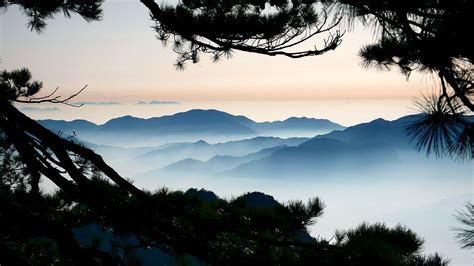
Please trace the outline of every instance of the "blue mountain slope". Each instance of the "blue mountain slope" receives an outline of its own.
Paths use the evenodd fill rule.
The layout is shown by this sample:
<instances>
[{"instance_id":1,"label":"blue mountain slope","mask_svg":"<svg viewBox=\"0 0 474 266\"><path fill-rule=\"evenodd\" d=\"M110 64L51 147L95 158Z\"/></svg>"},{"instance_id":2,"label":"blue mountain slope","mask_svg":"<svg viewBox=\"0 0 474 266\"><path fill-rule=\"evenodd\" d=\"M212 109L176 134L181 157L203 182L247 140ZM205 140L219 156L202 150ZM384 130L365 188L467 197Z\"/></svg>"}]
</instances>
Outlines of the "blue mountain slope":
<instances>
[{"instance_id":1,"label":"blue mountain slope","mask_svg":"<svg viewBox=\"0 0 474 266\"><path fill-rule=\"evenodd\" d=\"M306 132L306 136L313 136L322 132L326 133L334 129L339 129L343 127L326 120L303 118L292 118L282 121L258 123L244 116L237 116L216 110L202 110L196 109L171 115L146 119L129 116L114 118L102 125L98 125L79 120L68 122L64 121L44 120L39 122L55 132L62 131L69 136L73 132L80 138L91 142L116 146L154 146L171 142L193 142L201 139L214 142L219 142L254 137L261 135L283 136L287 137L294 135L287 132Z\"/></svg>"},{"instance_id":2,"label":"blue mountain slope","mask_svg":"<svg viewBox=\"0 0 474 266\"><path fill-rule=\"evenodd\" d=\"M107 162L119 162L127 160L131 157L136 157L156 149L156 147L142 147L128 148L112 146L104 145L100 145L82 141L78 141L83 144L87 147L93 150L97 153L101 155Z\"/></svg>"},{"instance_id":3,"label":"blue mountain slope","mask_svg":"<svg viewBox=\"0 0 474 266\"><path fill-rule=\"evenodd\" d=\"M315 139L322 138L327 138L336 139L344 141L373 142L390 142L399 145L405 146L409 144L408 141L406 128L410 123L415 121L420 118L420 115L412 115L410 116L406 116L393 121L389 121L382 119L377 119L367 123L360 124L344 129L345 130L334 131L324 135L316 136Z\"/></svg>"},{"instance_id":4,"label":"blue mountain slope","mask_svg":"<svg viewBox=\"0 0 474 266\"><path fill-rule=\"evenodd\" d=\"M179 113L173 115L146 119L138 118L130 116L126 116L110 120L101 127L101 132L114 131L135 132L140 131L141 134L152 133L157 135L172 134L209 133L242 134L256 134L256 132L240 123L234 116L226 113L215 110L190 110L190 111Z\"/></svg>"},{"instance_id":5,"label":"blue mountain slope","mask_svg":"<svg viewBox=\"0 0 474 266\"><path fill-rule=\"evenodd\" d=\"M233 156L235 157L244 156L251 153L255 153L261 150L284 145L291 146L295 146L300 144L309 139L306 138L296 138L284 139L272 137L259 137L255 138L237 141L233 141L215 144L210 144L204 141L200 141L192 143L180 143L172 145L168 145L146 153L123 163L123 168L119 165L119 170L128 171L131 169L136 169L135 173L140 173L163 167L178 161L191 158L195 160L188 160L189 164L201 165L202 161L206 161L218 155L225 156ZM258 158L251 158L252 160Z\"/></svg>"},{"instance_id":6,"label":"blue mountain slope","mask_svg":"<svg viewBox=\"0 0 474 266\"><path fill-rule=\"evenodd\" d=\"M103 131L125 131L142 130L147 127L147 119L139 118L131 116L127 115L129 116L125 116L112 119L108 121L104 124L100 126L100 130Z\"/></svg>"},{"instance_id":7,"label":"blue mountain slope","mask_svg":"<svg viewBox=\"0 0 474 266\"><path fill-rule=\"evenodd\" d=\"M318 176L342 173L356 172L360 173L374 169L381 169L387 165L395 165L401 161L411 158L423 159L425 155L417 153L409 143L405 127L417 116L407 116L394 121L388 121L380 119L350 127L340 131L334 131L328 134L317 136L297 146L278 150L268 157L243 164L233 169L221 173L222 175L241 176L263 176L267 177L282 176ZM411 153L413 157L406 155Z\"/></svg>"},{"instance_id":8,"label":"blue mountain slope","mask_svg":"<svg viewBox=\"0 0 474 266\"><path fill-rule=\"evenodd\" d=\"M257 126L257 130L261 132L265 131L288 130L330 130L328 131L344 129L344 127L338 124L326 119L319 119L303 117L291 117L287 119L282 121L267 122L259 123Z\"/></svg>"},{"instance_id":9,"label":"blue mountain slope","mask_svg":"<svg viewBox=\"0 0 474 266\"><path fill-rule=\"evenodd\" d=\"M286 145L284 146L279 146L260 150L260 151L252 153L242 156L227 156L217 155L206 161L197 160L188 158L171 164L167 166L156 171L152 171L147 174L152 175L156 172L179 172L184 173L186 172L195 174L212 175L215 173L229 169L250 161L264 158L270 155L276 151L283 148L287 147Z\"/></svg>"},{"instance_id":10,"label":"blue mountain slope","mask_svg":"<svg viewBox=\"0 0 474 266\"><path fill-rule=\"evenodd\" d=\"M264 149L283 145L292 146L298 145L308 140L308 138L290 138L286 139L273 137L257 137L255 138L220 143L214 144L210 144L202 140L192 143L180 143L173 145L168 145L150 152L144 154L137 158L139 160L144 160L149 159L154 160L155 157L183 155L190 158L194 158L206 160L216 155L242 156L251 153Z\"/></svg>"},{"instance_id":11,"label":"blue mountain slope","mask_svg":"<svg viewBox=\"0 0 474 266\"><path fill-rule=\"evenodd\" d=\"M100 127L93 123L86 120L74 120L70 121L58 120L52 120L48 119L46 120L39 120L38 123L56 133L61 132L66 135L72 135L74 130L74 133L83 132L94 133Z\"/></svg>"}]
</instances>

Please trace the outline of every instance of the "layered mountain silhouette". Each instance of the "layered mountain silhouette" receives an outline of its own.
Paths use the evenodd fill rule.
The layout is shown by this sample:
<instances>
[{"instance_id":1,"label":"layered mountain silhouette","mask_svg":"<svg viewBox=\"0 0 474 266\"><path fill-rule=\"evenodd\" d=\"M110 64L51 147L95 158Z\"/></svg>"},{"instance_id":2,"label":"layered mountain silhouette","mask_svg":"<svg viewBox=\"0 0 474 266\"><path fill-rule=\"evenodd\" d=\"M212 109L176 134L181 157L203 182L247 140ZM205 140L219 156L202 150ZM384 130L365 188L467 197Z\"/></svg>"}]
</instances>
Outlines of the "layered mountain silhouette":
<instances>
[{"instance_id":1,"label":"layered mountain silhouette","mask_svg":"<svg viewBox=\"0 0 474 266\"><path fill-rule=\"evenodd\" d=\"M154 170L161 168L174 163L178 163L184 168L179 172L184 172L184 169L194 169L200 168L203 171L195 172L205 174L214 173L225 170L243 163L270 155L275 147L292 146L298 145L308 140L308 138L289 138L285 139L273 137L258 137L254 138L214 144L210 144L202 140L191 143L173 143L164 145L141 154L137 156L130 157L131 159L121 162L116 163L117 169L126 173L134 174ZM173 169L178 170L177 167L169 166ZM179 163L182 159L184 161ZM187 164L194 164L192 166Z\"/></svg>"},{"instance_id":2,"label":"layered mountain silhouette","mask_svg":"<svg viewBox=\"0 0 474 266\"><path fill-rule=\"evenodd\" d=\"M239 156L217 155L206 161L199 160L188 158L171 164L157 171L161 172L180 172L185 173L187 172L209 174L215 174L225 170L233 168L238 166L244 163L260 159L267 157L277 150L284 148L289 146L283 145L285 146L279 146L263 149L257 152L251 153L243 156ZM149 175L154 174L153 170L152 172L146 173Z\"/></svg>"},{"instance_id":3,"label":"layered mountain silhouette","mask_svg":"<svg viewBox=\"0 0 474 266\"><path fill-rule=\"evenodd\" d=\"M421 117L414 114L391 121L379 119L346 128L341 128L309 138L287 138L264 136L233 135L234 140L215 143L199 138L199 133L214 127L201 125L196 132L197 140L181 141L179 133L164 133L155 137L164 138L170 136L173 141L163 144L154 142L148 147L124 147L118 141L115 146L82 142L103 156L122 175L133 179L138 187L158 188L164 185L185 190L191 187L212 187L217 192L221 186L220 196L236 199L238 203L252 208L271 207L276 204L272 197L256 191L238 198L232 198L235 194L256 189L247 189L247 183L265 193L270 193L279 199L291 199L287 194L303 197L318 195L323 191L329 191L333 198L326 196L329 208L328 214L336 208L331 222L347 216L346 212L352 209L352 214L359 209L354 205L363 203L364 208L379 208L383 204L383 218L375 221L401 222L421 233L438 246L426 246L432 250L454 250L459 247L453 242L448 246L447 242L452 235L449 226L455 225L455 220L441 219L429 225L421 221L420 213L426 214L424 218L448 217L461 207L464 197L449 205L449 209L439 205L392 213L383 203L392 198L411 197L420 190L430 190L436 195L437 189L451 193L465 193L460 187L468 187L472 178L472 164L457 162L451 159L428 157L415 149L407 136L406 127ZM73 129L81 141L85 132L102 133L109 137L118 132L125 141L126 136L152 139L155 131L145 129L148 123L154 124L155 119L139 119L129 116L110 121L103 125L96 125L83 120L69 122L48 120L43 123L67 136ZM277 129L283 131L282 123L298 123L301 130L310 119L291 119L269 123L258 123L241 116L234 116L217 111L218 117L239 128L258 135ZM99 227L79 228L87 238L80 243L91 244L98 232L103 235L101 245L105 250L110 247L107 231ZM158 261L171 264L175 262L174 258L153 250L140 250L138 255L146 261ZM220 198L210 191L190 189L186 192L206 202L216 202ZM178 132L190 127L182 125L161 132ZM307 233L301 232L301 240L311 238ZM178 114L178 123L189 123ZM354 198L356 203L346 203L347 198ZM148 133L140 137L139 128ZM199 110L200 115L214 110ZM131 122L126 126L122 125L121 120ZM123 240L133 243L134 239L127 238ZM168 127L166 122L160 122L162 127ZM399 208L404 202L395 204L395 208ZM229 136L234 133L215 133ZM172 116L167 116L164 121L170 121ZM433 237L431 232L442 232ZM204 120L197 114L195 120ZM64 122L69 127L61 127ZM362 216L357 222L367 218Z\"/></svg>"},{"instance_id":4,"label":"layered mountain silhouette","mask_svg":"<svg viewBox=\"0 0 474 266\"><path fill-rule=\"evenodd\" d=\"M156 147L149 146L139 147L123 147L98 144L80 140L75 140L78 142L93 150L99 154L103 157L110 163L116 162L127 161L131 159L142 155L160 148L160 146Z\"/></svg>"},{"instance_id":5,"label":"layered mountain silhouette","mask_svg":"<svg viewBox=\"0 0 474 266\"><path fill-rule=\"evenodd\" d=\"M312 137L318 134L322 134L330 132L334 130L339 130L345 128L337 124L326 119L318 119L303 117L291 117L285 120L280 121L257 123L256 125L250 126L257 131L265 135L276 136L288 137L293 136L299 136Z\"/></svg>"},{"instance_id":6,"label":"layered mountain silhouette","mask_svg":"<svg viewBox=\"0 0 474 266\"><path fill-rule=\"evenodd\" d=\"M345 171L362 173L364 169L380 167L390 163L399 162L405 158L407 153L415 151L410 145L405 128L415 117L409 116L393 121L379 119L366 123L347 128L341 131L336 131L323 135L317 136L297 146L284 148L276 151L266 158L245 163L221 174L235 176L306 176L310 177L326 175L333 173L341 173Z\"/></svg>"},{"instance_id":7,"label":"layered mountain silhouette","mask_svg":"<svg viewBox=\"0 0 474 266\"><path fill-rule=\"evenodd\" d=\"M144 173L145 176L165 176L173 173L182 176L199 174L204 176L215 175L219 176L281 178L329 178L340 177L357 174L359 176L390 171L392 175L396 175L402 166L413 171L423 171L423 169L434 169L446 165L447 169L458 166L450 160L427 159L423 153L417 152L411 144L407 135L406 127L420 116L414 115L405 117L392 121L388 121L381 119L335 131L306 140L297 145L277 146L267 148L241 156L216 156L207 160L200 160L191 156L160 168ZM465 165L459 165L459 170L467 173L470 169Z\"/></svg>"},{"instance_id":8,"label":"layered mountain silhouette","mask_svg":"<svg viewBox=\"0 0 474 266\"><path fill-rule=\"evenodd\" d=\"M68 136L73 135L77 133L91 133L97 130L99 126L93 123L86 120L79 119L70 121L45 119L47 120L39 120L38 122L42 125L50 130L55 133Z\"/></svg>"},{"instance_id":9,"label":"layered mountain silhouette","mask_svg":"<svg viewBox=\"0 0 474 266\"><path fill-rule=\"evenodd\" d=\"M237 116L214 110L192 110L174 115L145 119L128 116L113 119L102 125L97 125L84 120L75 120L70 122L51 120L39 121L46 127L65 136L73 135L101 154L124 175L138 178L142 176L164 176L175 175L182 178L188 175L281 178L335 178L356 173L360 176L389 171L394 175L402 166L418 172L427 169L434 169L450 163L442 160L426 159L425 154L417 152L410 143L407 134L406 127L420 117L416 115L408 116L392 121L380 119L346 128L324 119L292 118L282 121L258 123L243 116ZM285 132L311 130L315 132L333 129L329 133L317 135L311 138L285 138L262 136L271 132ZM154 146L129 148L142 143ZM215 141L225 139L217 143L208 142L209 138ZM112 142L115 146L103 145ZM464 169L466 165L459 165ZM228 138L233 141L224 141Z\"/></svg>"},{"instance_id":10,"label":"layered mountain silhouette","mask_svg":"<svg viewBox=\"0 0 474 266\"><path fill-rule=\"evenodd\" d=\"M61 133L65 135L74 135L81 139L95 143L123 146L137 146L165 144L171 142L194 142L200 140L218 142L262 136L297 136L301 135L314 136L318 134L325 133L343 128L343 126L325 119L301 118L291 118L281 121L258 123L244 116L237 116L216 110L204 110L197 109L177 114L146 119L127 116L112 119L100 126L84 120L65 121L59 120L39 120L41 124L56 133Z\"/></svg>"}]
</instances>

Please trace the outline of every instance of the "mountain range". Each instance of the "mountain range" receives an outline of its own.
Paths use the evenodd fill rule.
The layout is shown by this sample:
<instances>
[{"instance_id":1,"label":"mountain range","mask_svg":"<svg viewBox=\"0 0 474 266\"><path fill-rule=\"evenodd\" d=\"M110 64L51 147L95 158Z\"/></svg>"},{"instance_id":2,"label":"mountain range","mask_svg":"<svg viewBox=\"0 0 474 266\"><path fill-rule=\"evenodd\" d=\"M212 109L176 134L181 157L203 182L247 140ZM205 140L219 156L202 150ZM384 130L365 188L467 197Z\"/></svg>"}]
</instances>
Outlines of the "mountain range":
<instances>
[{"instance_id":1,"label":"mountain range","mask_svg":"<svg viewBox=\"0 0 474 266\"><path fill-rule=\"evenodd\" d=\"M371 122L357 125L341 130L337 130L302 141L293 145L276 145L275 141L273 146L239 156L215 156L209 159L205 160L190 156L165 166L148 171L142 174L147 177L172 175L183 176L189 175L246 177L265 178L316 178L320 179L364 176L390 175L395 176L400 173L401 177L408 175L400 167L409 169L412 174L421 173L440 168L439 174L453 169L468 176L472 169L466 164L457 164L451 160L436 160L436 158L428 158L421 152L416 151L407 136L406 126L420 117L416 115L411 115L392 121L377 119Z\"/></svg>"},{"instance_id":2,"label":"mountain range","mask_svg":"<svg viewBox=\"0 0 474 266\"><path fill-rule=\"evenodd\" d=\"M448 204L441 202L431 207L417 206L413 204L419 198L451 197L468 191L471 186L473 169L472 163L463 163L447 158L427 157L425 153L416 150L407 135L406 127L419 118L420 114L407 116L391 121L379 119L345 128L336 124L329 131L327 122L305 118L291 118L281 121L259 123L242 116L236 116L214 110L193 110L160 118L144 119L128 116L114 119L101 126L82 120L68 122L49 120L39 121L52 130L67 136L73 134L83 143L100 154L122 175L133 179L136 185L150 190L163 186L185 190L191 187L213 189L220 197L231 199L245 191L257 190L273 195L280 200L321 196L328 204L327 214L328 224L318 222L314 231L317 236L322 229L330 239L335 224L340 223L339 228L369 219L373 222L384 221L394 225L401 222L426 237L429 250L442 252L456 262L469 261L469 255L456 250L457 243L448 240L455 235L449 227L457 224L451 215L461 207L463 202L472 198L472 194L455 200ZM263 194L251 193L245 198L246 204L273 204L274 199ZM173 263L173 258L147 250L140 256L147 260ZM208 191L192 189L187 192L207 201L215 201L219 196ZM306 130L312 137L283 137L287 132L302 132ZM91 243L92 235L81 243ZM92 232L103 229L84 228ZM377 217L367 216L373 212ZM328 132L320 133L324 127ZM108 239L104 232L104 240Z\"/></svg>"},{"instance_id":3,"label":"mountain range","mask_svg":"<svg viewBox=\"0 0 474 266\"><path fill-rule=\"evenodd\" d=\"M227 169L233 168L238 166L244 163L264 158L270 155L274 152L280 149L287 147L289 147L285 145L279 146L263 149L257 152L251 153L243 156L239 156L217 155L208 160L204 161L188 158L171 164L161 169L164 171L179 172L193 172L208 173L213 174L218 173Z\"/></svg>"},{"instance_id":4,"label":"mountain range","mask_svg":"<svg viewBox=\"0 0 474 266\"><path fill-rule=\"evenodd\" d=\"M83 120L64 121L60 120L39 120L39 123L56 133L60 133L64 135L73 135L83 140L103 144L127 147L138 146L153 146L173 142L194 142L200 140L211 142L218 142L262 136L311 136L336 130L344 129L344 127L327 119L301 118L292 117L283 121L265 122L256 122L244 116L237 116L216 110L207 110L196 109L188 111L165 116L146 119L129 116L125 116L112 119L101 125L96 124Z\"/></svg>"},{"instance_id":5,"label":"mountain range","mask_svg":"<svg viewBox=\"0 0 474 266\"><path fill-rule=\"evenodd\" d=\"M127 174L134 174L148 171L166 166L184 160L191 163L198 164L202 162L208 161L207 166L213 165L213 174L217 169L222 170L229 169L228 166L235 165L235 166L253 159L262 158L266 155L270 155L271 151L277 147L296 146L308 140L308 138L288 138L286 139L274 137L255 137L255 138L212 144L206 142L202 140L196 142L184 143L170 143L154 148L150 147L136 148L129 148L128 150L133 153L127 160L112 162L117 169ZM108 158L116 158L118 154L127 154L126 150L119 151L120 148L103 147L91 146L91 148L97 147L96 151ZM108 151L114 151L114 153L109 155ZM217 167L220 163L223 167ZM191 167L186 167L186 169L191 169Z\"/></svg>"},{"instance_id":6,"label":"mountain range","mask_svg":"<svg viewBox=\"0 0 474 266\"><path fill-rule=\"evenodd\" d=\"M406 158L406 154L414 151L414 147L410 146L405 127L417 116L407 116L394 121L379 119L347 128L341 131L334 131L327 134L317 136L297 146L280 149L263 159L248 162L226 172L225 175L240 176L289 176L293 175L312 176L328 175L334 172L340 173L344 171L354 172L374 167L379 167L391 163L398 163Z\"/></svg>"},{"instance_id":7,"label":"mountain range","mask_svg":"<svg viewBox=\"0 0 474 266\"><path fill-rule=\"evenodd\" d=\"M406 127L421 116L417 115L405 116L393 121L378 119L346 128L324 119L292 118L281 121L259 123L242 116L237 116L215 110L190 110L190 111L167 116L145 119L128 116L113 119L102 125L97 125L84 120L75 120L70 122L41 119L40 123L54 131L67 135L72 134L102 155L114 167L126 176L141 177L152 177L175 176L179 178L191 175L198 176L277 178L305 178L328 179L362 176L373 178L380 175L407 176L407 172L400 171L403 167L411 170L410 174L431 175L440 175L452 169L467 176L472 169L466 164L457 165L451 160L426 159L425 154L416 151L407 136ZM268 132L288 132L292 130L313 132L313 138L296 137L288 138L265 136ZM148 146L132 147L140 144L149 144ZM322 134L317 131L331 131ZM219 141L227 138L232 140Z\"/></svg>"}]
</instances>

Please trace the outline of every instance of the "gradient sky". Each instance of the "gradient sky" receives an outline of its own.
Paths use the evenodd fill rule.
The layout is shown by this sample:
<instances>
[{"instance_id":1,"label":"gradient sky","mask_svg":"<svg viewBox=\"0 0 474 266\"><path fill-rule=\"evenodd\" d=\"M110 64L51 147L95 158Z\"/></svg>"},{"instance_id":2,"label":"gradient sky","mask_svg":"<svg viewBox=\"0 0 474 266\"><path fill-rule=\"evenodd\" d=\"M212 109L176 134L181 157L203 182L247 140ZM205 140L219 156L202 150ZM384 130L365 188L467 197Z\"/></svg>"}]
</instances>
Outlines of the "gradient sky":
<instances>
[{"instance_id":1,"label":"gradient sky","mask_svg":"<svg viewBox=\"0 0 474 266\"><path fill-rule=\"evenodd\" d=\"M373 33L358 26L351 32L347 33L341 46L334 51L321 56L299 59L266 56L236 52L232 59L213 63L205 54L199 64L189 64L184 71L176 71L173 65L177 56L168 47L164 47L156 40L146 8L137 1L106 1L103 7L104 11L103 21L88 23L78 16L66 20L60 13L54 20L49 20L46 30L41 34L30 32L25 25L27 21L15 7L1 15L1 50L2 68L9 70L26 66L32 71L34 78L44 82L46 89L60 87L64 96L88 84L88 88L77 100L131 102L139 100L167 100L190 101L229 100L304 100L382 98L412 98L432 89L434 80L429 76L413 75L408 81L396 71L386 72L362 68L357 53L362 44L369 43L373 38Z\"/></svg>"}]
</instances>

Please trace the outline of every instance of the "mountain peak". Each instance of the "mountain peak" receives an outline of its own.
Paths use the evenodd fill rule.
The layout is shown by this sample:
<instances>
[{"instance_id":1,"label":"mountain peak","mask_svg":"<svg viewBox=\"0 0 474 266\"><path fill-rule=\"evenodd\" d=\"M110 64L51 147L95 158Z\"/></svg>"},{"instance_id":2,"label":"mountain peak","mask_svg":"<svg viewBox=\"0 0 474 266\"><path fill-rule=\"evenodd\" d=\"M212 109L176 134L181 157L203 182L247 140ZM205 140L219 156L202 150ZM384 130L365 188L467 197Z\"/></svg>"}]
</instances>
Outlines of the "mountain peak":
<instances>
[{"instance_id":1,"label":"mountain peak","mask_svg":"<svg viewBox=\"0 0 474 266\"><path fill-rule=\"evenodd\" d=\"M226 119L231 119L236 116L234 116L228 113L213 109L192 109L190 110L176 113L172 115L166 115L166 116L151 118L154 120L160 119L161 120L183 120L191 122L198 122L203 120L207 121L212 120L220 121Z\"/></svg>"},{"instance_id":2,"label":"mountain peak","mask_svg":"<svg viewBox=\"0 0 474 266\"><path fill-rule=\"evenodd\" d=\"M173 115L173 116L180 115L190 115L188 114L196 115L217 114L232 116L231 114L221 111L214 109L192 109L184 112L180 112Z\"/></svg>"},{"instance_id":3,"label":"mountain peak","mask_svg":"<svg viewBox=\"0 0 474 266\"><path fill-rule=\"evenodd\" d=\"M67 128L84 136L89 136L93 140L109 144L116 142L127 143L127 145L137 145L134 143L141 143L138 145L155 145L155 141L159 143L166 142L195 142L199 140L214 142L224 140L238 139L262 136L270 136L286 138L291 137L308 137L344 128L328 120L303 117L291 117L284 121L264 122L256 122L242 115L235 115L214 109L193 109L186 111L164 116L148 118L141 118L128 115L114 118L101 125L91 125L87 128L79 123L72 123L66 126L61 123L43 122L56 131ZM209 145L209 142L197 142L196 145Z\"/></svg>"},{"instance_id":4,"label":"mountain peak","mask_svg":"<svg viewBox=\"0 0 474 266\"><path fill-rule=\"evenodd\" d=\"M370 122L368 123L380 123L389 122L389 121L382 118L378 118L374 120L373 120Z\"/></svg>"},{"instance_id":5,"label":"mountain peak","mask_svg":"<svg viewBox=\"0 0 474 266\"><path fill-rule=\"evenodd\" d=\"M106 122L107 123L115 121L123 120L121 121L130 120L141 120L144 118L140 118L129 115L127 115L123 116L114 118L111 119Z\"/></svg>"},{"instance_id":6,"label":"mountain peak","mask_svg":"<svg viewBox=\"0 0 474 266\"><path fill-rule=\"evenodd\" d=\"M309 119L311 118L304 117L306 116L300 117L293 116L288 118L284 121L298 120Z\"/></svg>"},{"instance_id":7,"label":"mountain peak","mask_svg":"<svg viewBox=\"0 0 474 266\"><path fill-rule=\"evenodd\" d=\"M102 125L108 128L118 129L119 128L129 128L127 129L133 128L137 126L137 123L140 123L146 121L145 119L136 117L130 115L126 115L126 116L119 117L111 119Z\"/></svg>"},{"instance_id":8,"label":"mountain peak","mask_svg":"<svg viewBox=\"0 0 474 266\"><path fill-rule=\"evenodd\" d=\"M196 142L193 144L200 145L204 145L206 146L211 145L209 143L203 140L200 140Z\"/></svg>"}]
</instances>

